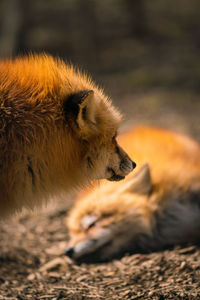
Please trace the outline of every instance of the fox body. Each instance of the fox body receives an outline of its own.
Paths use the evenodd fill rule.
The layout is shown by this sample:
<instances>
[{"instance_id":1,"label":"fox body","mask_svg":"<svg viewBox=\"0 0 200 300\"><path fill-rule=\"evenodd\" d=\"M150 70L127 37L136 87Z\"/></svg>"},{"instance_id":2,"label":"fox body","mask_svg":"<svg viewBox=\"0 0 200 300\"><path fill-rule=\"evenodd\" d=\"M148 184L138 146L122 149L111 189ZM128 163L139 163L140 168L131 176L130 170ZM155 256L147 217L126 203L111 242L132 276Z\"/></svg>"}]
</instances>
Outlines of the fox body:
<instances>
[{"instance_id":1,"label":"fox body","mask_svg":"<svg viewBox=\"0 0 200 300\"><path fill-rule=\"evenodd\" d=\"M145 128L136 128L120 138L121 143L134 157L137 164L136 174L130 174L125 181L113 184L105 183L91 191L85 191L79 198L69 214L66 222L70 232L69 248L65 251L67 255L77 260L85 260L93 258L100 260L108 259L125 252L138 250L143 251L157 250L176 243L190 242L199 240L200 235L200 147L198 143L187 137L161 129Z\"/></svg>"},{"instance_id":2,"label":"fox body","mask_svg":"<svg viewBox=\"0 0 200 300\"><path fill-rule=\"evenodd\" d=\"M2 217L24 207L33 207L52 196L78 188L96 179L105 178L112 180L119 180L123 178L133 169L134 164L123 150L118 145L115 139L121 118L120 113L112 106L111 102L95 84L86 76L60 60L46 55L32 55L23 58L11 59L0 62L0 164L1 168L0 181L0 216Z\"/></svg>"}]
</instances>

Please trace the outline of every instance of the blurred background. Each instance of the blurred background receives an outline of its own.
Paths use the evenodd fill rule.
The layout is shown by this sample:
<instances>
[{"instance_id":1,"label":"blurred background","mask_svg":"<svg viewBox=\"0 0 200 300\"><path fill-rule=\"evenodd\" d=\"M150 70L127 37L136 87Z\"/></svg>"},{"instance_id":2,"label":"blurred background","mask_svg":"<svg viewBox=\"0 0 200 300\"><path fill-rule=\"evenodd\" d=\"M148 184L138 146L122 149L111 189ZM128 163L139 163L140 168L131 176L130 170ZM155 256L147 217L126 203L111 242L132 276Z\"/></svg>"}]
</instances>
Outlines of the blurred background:
<instances>
[{"instance_id":1,"label":"blurred background","mask_svg":"<svg viewBox=\"0 0 200 300\"><path fill-rule=\"evenodd\" d=\"M54 0L0 0L0 58L26 54L30 52L46 52L73 63L89 73L98 85L104 87L105 91L124 114L122 132L134 125L143 125L163 127L192 136L200 142L200 11L200 0ZM68 265L67 270L62 265L41 276L39 267L61 258L67 245L68 234L64 224L67 211L72 204L72 199L61 198L36 213L26 212L0 225L0 273L1 299L98 299L111 299L107 292L116 299L130 299L132 294L133 298L152 299L198 299L199 273L199 250L191 250L177 254L178 248L174 252L152 253L146 259L144 255L128 258L105 265L94 267ZM152 294L143 298L144 289L149 292L150 288L155 289L157 297ZM65 288L64 290L54 290L56 284ZM140 291L137 298L134 291ZM108 284L111 277L113 285ZM187 160L185 164L188 173Z\"/></svg>"},{"instance_id":2,"label":"blurred background","mask_svg":"<svg viewBox=\"0 0 200 300\"><path fill-rule=\"evenodd\" d=\"M107 94L113 98L115 103L125 114L125 123L126 128L132 124L142 124L166 127L192 135L200 140L200 126L199 121L200 103L199 98L200 82L200 1L196 0L156 0L152 1L144 0L39 0L0 0L0 57L12 56L34 52L47 52L55 56L59 56L87 71L99 85L104 87Z\"/></svg>"}]
</instances>

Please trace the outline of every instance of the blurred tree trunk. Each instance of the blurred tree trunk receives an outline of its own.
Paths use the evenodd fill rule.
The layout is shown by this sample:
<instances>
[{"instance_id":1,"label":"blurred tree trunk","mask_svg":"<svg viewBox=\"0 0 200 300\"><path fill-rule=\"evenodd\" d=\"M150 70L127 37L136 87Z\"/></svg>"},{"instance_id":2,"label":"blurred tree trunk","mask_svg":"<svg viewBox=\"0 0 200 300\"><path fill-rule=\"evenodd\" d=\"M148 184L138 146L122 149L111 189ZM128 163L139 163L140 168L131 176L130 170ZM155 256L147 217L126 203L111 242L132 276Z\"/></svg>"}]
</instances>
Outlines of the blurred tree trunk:
<instances>
[{"instance_id":1,"label":"blurred tree trunk","mask_svg":"<svg viewBox=\"0 0 200 300\"><path fill-rule=\"evenodd\" d=\"M18 36L16 48L16 54L25 53L27 52L27 43L26 39L30 29L32 22L32 4L35 2L31 0L20 0L21 12L21 25L18 32Z\"/></svg>"},{"instance_id":2,"label":"blurred tree trunk","mask_svg":"<svg viewBox=\"0 0 200 300\"><path fill-rule=\"evenodd\" d=\"M96 2L92 0L82 1L84 0L78 0L78 16L80 24L80 45L82 49L83 53L82 53L86 60L88 58L91 63L97 61L95 60L100 58L96 56L99 54L98 44L99 46L98 31L98 23L96 15Z\"/></svg>"},{"instance_id":3,"label":"blurred tree trunk","mask_svg":"<svg viewBox=\"0 0 200 300\"><path fill-rule=\"evenodd\" d=\"M10 56L16 53L17 44L18 36L21 26L21 19L22 21L21 13L21 9L20 0L2 0L1 3L0 22L1 26L0 33L0 56L4 57L5 56Z\"/></svg>"},{"instance_id":4,"label":"blurred tree trunk","mask_svg":"<svg viewBox=\"0 0 200 300\"><path fill-rule=\"evenodd\" d=\"M146 20L145 8L144 1L142 0L126 0L125 3L126 3L126 7L128 11L127 15L129 16L129 21L130 31L132 36L138 39L142 39L146 37L149 33L148 26Z\"/></svg>"}]
</instances>

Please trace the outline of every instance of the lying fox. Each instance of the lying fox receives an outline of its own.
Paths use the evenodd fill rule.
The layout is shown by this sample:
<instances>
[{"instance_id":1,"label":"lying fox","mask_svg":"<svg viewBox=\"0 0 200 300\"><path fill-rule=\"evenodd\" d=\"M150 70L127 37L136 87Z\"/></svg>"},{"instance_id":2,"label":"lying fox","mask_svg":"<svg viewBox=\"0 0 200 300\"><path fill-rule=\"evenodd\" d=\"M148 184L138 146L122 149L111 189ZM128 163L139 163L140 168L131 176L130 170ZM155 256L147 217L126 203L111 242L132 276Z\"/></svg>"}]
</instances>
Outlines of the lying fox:
<instances>
[{"instance_id":1,"label":"lying fox","mask_svg":"<svg viewBox=\"0 0 200 300\"><path fill-rule=\"evenodd\" d=\"M103 260L112 258L122 253L136 251L147 251L158 250L176 243L181 243L198 241L200 237L200 146L194 141L184 136L161 129L145 128L136 128L120 138L121 143L135 158L138 168L137 174L130 174L125 181L113 184L105 183L91 191L86 191L85 195L81 195L67 218L67 224L70 234L69 248L65 251L67 255L78 261L94 259Z\"/></svg>"},{"instance_id":2,"label":"lying fox","mask_svg":"<svg viewBox=\"0 0 200 300\"><path fill-rule=\"evenodd\" d=\"M62 61L46 55L32 55L23 58L11 59L0 62L0 165L1 169L0 180L0 217L3 217L24 207L33 207L52 196L81 187L96 179L122 180L136 166L116 142L117 131L121 120L121 115L112 105L110 100L104 94L101 89L97 88L90 78L76 70Z\"/></svg>"}]
</instances>

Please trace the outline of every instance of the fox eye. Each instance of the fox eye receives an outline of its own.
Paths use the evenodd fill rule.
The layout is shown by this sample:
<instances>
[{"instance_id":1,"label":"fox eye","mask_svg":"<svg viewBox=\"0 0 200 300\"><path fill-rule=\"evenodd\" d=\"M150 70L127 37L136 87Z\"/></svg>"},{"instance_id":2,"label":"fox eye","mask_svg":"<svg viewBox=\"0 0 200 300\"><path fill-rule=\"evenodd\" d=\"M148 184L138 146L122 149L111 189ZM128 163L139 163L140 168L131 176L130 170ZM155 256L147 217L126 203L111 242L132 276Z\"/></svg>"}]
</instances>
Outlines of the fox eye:
<instances>
[{"instance_id":1,"label":"fox eye","mask_svg":"<svg viewBox=\"0 0 200 300\"><path fill-rule=\"evenodd\" d=\"M88 227L88 229L94 227L96 225L97 221L93 221L95 222L90 223Z\"/></svg>"},{"instance_id":2,"label":"fox eye","mask_svg":"<svg viewBox=\"0 0 200 300\"><path fill-rule=\"evenodd\" d=\"M88 229L96 225L98 219L97 216L93 215L88 215L84 217L83 218L81 221L81 225L83 229Z\"/></svg>"}]
</instances>

